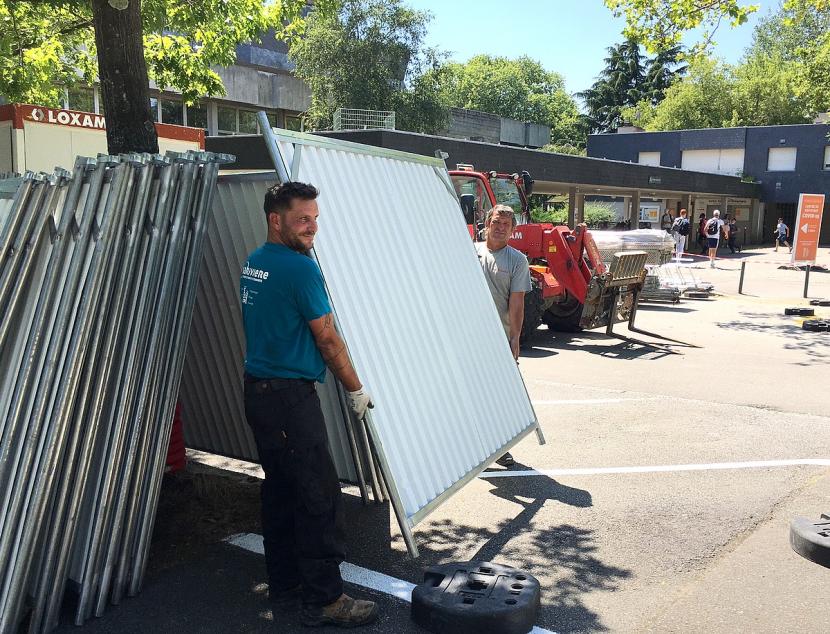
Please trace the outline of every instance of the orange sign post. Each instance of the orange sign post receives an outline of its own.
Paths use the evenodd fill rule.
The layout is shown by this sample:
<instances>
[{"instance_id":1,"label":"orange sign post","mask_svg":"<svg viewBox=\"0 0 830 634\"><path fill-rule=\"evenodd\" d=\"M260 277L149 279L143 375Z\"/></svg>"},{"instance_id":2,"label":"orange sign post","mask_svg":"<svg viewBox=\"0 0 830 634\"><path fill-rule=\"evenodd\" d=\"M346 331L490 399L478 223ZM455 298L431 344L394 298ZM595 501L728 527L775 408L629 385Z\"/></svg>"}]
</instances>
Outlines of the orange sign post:
<instances>
[{"instance_id":1,"label":"orange sign post","mask_svg":"<svg viewBox=\"0 0 830 634\"><path fill-rule=\"evenodd\" d=\"M799 197L797 216L793 234L793 248L791 261L815 264L817 251L825 198L825 194L808 194L802 193Z\"/></svg>"}]
</instances>

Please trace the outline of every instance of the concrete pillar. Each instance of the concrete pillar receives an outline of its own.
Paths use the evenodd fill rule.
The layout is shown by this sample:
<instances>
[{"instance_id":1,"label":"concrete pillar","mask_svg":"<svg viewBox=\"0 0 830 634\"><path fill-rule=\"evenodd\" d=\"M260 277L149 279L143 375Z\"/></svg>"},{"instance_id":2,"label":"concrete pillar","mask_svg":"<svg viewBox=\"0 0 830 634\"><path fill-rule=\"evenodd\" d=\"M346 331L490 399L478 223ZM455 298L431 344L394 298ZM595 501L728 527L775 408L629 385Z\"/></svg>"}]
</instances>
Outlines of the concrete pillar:
<instances>
[{"instance_id":1,"label":"concrete pillar","mask_svg":"<svg viewBox=\"0 0 830 634\"><path fill-rule=\"evenodd\" d=\"M692 201L691 194L684 194L681 198L681 208L685 208L688 212L688 217L692 218L694 210L692 207Z\"/></svg>"},{"instance_id":2,"label":"concrete pillar","mask_svg":"<svg viewBox=\"0 0 830 634\"><path fill-rule=\"evenodd\" d=\"M634 190L631 197L630 215L629 217L631 230L639 228L640 191L638 190Z\"/></svg>"},{"instance_id":3,"label":"concrete pillar","mask_svg":"<svg viewBox=\"0 0 830 634\"><path fill-rule=\"evenodd\" d=\"M576 193L576 187L570 187L568 191L568 212L567 223L570 228L575 228Z\"/></svg>"},{"instance_id":4,"label":"concrete pillar","mask_svg":"<svg viewBox=\"0 0 830 634\"><path fill-rule=\"evenodd\" d=\"M580 193L576 195L576 222L580 223L584 222L585 217L584 213L585 199L585 194Z\"/></svg>"}]
</instances>

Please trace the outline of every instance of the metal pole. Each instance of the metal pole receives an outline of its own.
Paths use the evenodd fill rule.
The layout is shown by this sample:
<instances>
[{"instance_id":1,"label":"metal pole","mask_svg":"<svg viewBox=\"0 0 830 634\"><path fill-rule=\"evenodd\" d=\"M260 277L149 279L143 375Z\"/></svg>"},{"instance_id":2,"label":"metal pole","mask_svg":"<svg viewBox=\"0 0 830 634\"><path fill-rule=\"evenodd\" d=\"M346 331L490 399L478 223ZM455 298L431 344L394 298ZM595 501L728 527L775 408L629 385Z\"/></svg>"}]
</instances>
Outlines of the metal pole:
<instances>
[{"instance_id":1,"label":"metal pole","mask_svg":"<svg viewBox=\"0 0 830 634\"><path fill-rule=\"evenodd\" d=\"M277 172L278 180L282 183L288 182L290 179L288 172L280 153L276 137L267 118L267 114L263 111L257 112L257 119L270 156Z\"/></svg>"},{"instance_id":2,"label":"metal pole","mask_svg":"<svg viewBox=\"0 0 830 634\"><path fill-rule=\"evenodd\" d=\"M807 262L805 273L805 277L803 293L803 297L806 298L808 297L808 292L809 280L811 268L811 264Z\"/></svg>"},{"instance_id":3,"label":"metal pole","mask_svg":"<svg viewBox=\"0 0 830 634\"><path fill-rule=\"evenodd\" d=\"M738 294L742 294L745 274L746 265L746 261L742 261L741 266L739 282L738 289Z\"/></svg>"}]
</instances>

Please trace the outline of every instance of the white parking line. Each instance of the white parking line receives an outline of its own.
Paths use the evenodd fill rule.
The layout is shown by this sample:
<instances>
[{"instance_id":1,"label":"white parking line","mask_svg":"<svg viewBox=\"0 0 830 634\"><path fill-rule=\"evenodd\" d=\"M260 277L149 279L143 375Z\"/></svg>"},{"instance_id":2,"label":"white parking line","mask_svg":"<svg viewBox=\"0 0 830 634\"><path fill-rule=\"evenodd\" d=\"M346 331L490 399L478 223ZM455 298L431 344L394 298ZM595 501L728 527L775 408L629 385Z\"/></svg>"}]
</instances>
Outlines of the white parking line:
<instances>
[{"instance_id":1,"label":"white parking line","mask_svg":"<svg viewBox=\"0 0 830 634\"><path fill-rule=\"evenodd\" d=\"M355 565L344 561L340 566L342 576L344 581L390 595L407 602L411 602L411 594L415 584ZM250 533L243 533L230 536L223 541L227 543L261 555L264 555L263 539L261 535ZM529 634L556 634L549 630L538 627L534 627Z\"/></svg>"},{"instance_id":2,"label":"white parking line","mask_svg":"<svg viewBox=\"0 0 830 634\"><path fill-rule=\"evenodd\" d=\"M617 467L578 468L568 469L547 469L516 471L492 471L482 472L479 477L487 479L509 477L552 476L625 474L640 473L676 472L726 470L797 466L830 466L830 459L809 459L756 461L698 464L688 464L645 466Z\"/></svg>"},{"instance_id":3,"label":"white parking line","mask_svg":"<svg viewBox=\"0 0 830 634\"><path fill-rule=\"evenodd\" d=\"M639 398L608 398L586 399L569 399L532 401L532 405L536 406L543 405L578 404L601 404L610 403L633 402L656 400L661 400L665 397L641 397Z\"/></svg>"}]
</instances>

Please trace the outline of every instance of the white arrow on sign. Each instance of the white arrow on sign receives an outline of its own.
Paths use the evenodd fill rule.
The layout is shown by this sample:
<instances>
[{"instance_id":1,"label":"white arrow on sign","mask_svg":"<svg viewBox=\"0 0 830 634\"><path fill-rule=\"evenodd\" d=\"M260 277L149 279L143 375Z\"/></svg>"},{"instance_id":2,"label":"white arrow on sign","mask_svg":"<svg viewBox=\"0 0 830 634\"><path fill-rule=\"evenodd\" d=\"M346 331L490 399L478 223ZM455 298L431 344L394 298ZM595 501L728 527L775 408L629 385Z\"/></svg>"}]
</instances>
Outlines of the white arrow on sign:
<instances>
[{"instance_id":1,"label":"white arrow on sign","mask_svg":"<svg viewBox=\"0 0 830 634\"><path fill-rule=\"evenodd\" d=\"M807 233L808 229L808 223L805 223L805 224L801 226L801 231L805 233Z\"/></svg>"}]
</instances>

